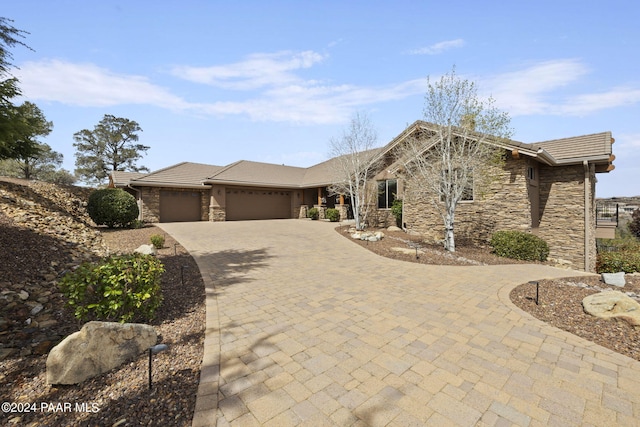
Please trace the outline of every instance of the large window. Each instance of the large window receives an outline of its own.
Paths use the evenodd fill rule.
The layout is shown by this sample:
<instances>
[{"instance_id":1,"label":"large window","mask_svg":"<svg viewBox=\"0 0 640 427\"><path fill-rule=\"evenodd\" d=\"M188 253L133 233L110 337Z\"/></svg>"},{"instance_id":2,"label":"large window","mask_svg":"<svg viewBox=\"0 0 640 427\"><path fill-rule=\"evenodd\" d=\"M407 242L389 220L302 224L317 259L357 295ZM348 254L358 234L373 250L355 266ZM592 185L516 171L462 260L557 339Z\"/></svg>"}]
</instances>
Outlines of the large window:
<instances>
[{"instance_id":1,"label":"large window","mask_svg":"<svg viewBox=\"0 0 640 427\"><path fill-rule=\"evenodd\" d=\"M474 201L473 176L472 174L469 178L470 178L470 183L469 181L462 190L462 195L460 201ZM444 199L444 193L446 192L444 182L453 179L454 181L461 182L458 180L463 178L456 176L452 177L448 176L449 172L444 170L443 175L443 179L441 182L442 187L441 200L442 202ZM455 188L456 184L452 184ZM458 169L455 170L458 171Z\"/></svg>"},{"instance_id":2,"label":"large window","mask_svg":"<svg viewBox=\"0 0 640 427\"><path fill-rule=\"evenodd\" d=\"M390 180L378 181L378 209L390 209L397 196L397 179Z\"/></svg>"}]
</instances>

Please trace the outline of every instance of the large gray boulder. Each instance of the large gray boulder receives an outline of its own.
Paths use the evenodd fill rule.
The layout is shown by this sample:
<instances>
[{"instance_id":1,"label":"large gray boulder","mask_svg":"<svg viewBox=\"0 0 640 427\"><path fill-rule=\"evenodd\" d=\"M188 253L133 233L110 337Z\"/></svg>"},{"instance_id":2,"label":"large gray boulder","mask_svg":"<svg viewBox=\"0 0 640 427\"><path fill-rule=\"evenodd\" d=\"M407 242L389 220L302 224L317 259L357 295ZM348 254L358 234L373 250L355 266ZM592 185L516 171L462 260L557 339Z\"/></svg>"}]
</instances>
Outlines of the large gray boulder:
<instances>
[{"instance_id":1,"label":"large gray boulder","mask_svg":"<svg viewBox=\"0 0 640 427\"><path fill-rule=\"evenodd\" d=\"M602 280L607 284L616 286L620 287L624 287L626 283L625 278L625 272L619 272L615 273L601 273Z\"/></svg>"},{"instance_id":2,"label":"large gray boulder","mask_svg":"<svg viewBox=\"0 0 640 427\"><path fill-rule=\"evenodd\" d=\"M157 336L153 327L144 324L103 322L87 322L81 330L70 335L51 350L46 360L46 376L48 384L77 384L85 380L109 371L139 356L143 351L156 344Z\"/></svg>"},{"instance_id":3,"label":"large gray boulder","mask_svg":"<svg viewBox=\"0 0 640 427\"><path fill-rule=\"evenodd\" d=\"M619 291L606 291L590 295L584 298L582 302L584 310L587 313L600 318L610 319L611 318L621 319L626 321L633 326L640 326L640 304L625 294Z\"/></svg>"}]
</instances>

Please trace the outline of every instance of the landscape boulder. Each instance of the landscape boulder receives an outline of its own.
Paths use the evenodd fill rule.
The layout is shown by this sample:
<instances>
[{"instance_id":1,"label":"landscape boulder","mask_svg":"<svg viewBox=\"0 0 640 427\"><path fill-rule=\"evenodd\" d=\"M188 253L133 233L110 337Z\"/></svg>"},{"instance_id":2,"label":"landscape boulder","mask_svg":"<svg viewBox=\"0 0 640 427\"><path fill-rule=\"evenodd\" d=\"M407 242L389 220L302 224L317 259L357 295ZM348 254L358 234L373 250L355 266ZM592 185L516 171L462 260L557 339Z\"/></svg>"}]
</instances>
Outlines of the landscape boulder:
<instances>
[{"instance_id":1,"label":"landscape boulder","mask_svg":"<svg viewBox=\"0 0 640 427\"><path fill-rule=\"evenodd\" d=\"M352 239L374 242L376 242L383 239L384 237L384 233L380 231L374 232L359 232L357 231L351 234Z\"/></svg>"},{"instance_id":2,"label":"landscape boulder","mask_svg":"<svg viewBox=\"0 0 640 427\"><path fill-rule=\"evenodd\" d=\"M77 384L85 380L109 371L135 358L148 348L156 344L157 335L153 327L144 324L104 322L91 321L85 324L81 330L68 336L50 351L46 363L46 376L48 384Z\"/></svg>"},{"instance_id":3,"label":"landscape boulder","mask_svg":"<svg viewBox=\"0 0 640 427\"><path fill-rule=\"evenodd\" d=\"M625 294L619 291L606 291L590 295L584 298L582 302L584 310L587 313L600 318L608 319L613 318L625 320L634 327L640 326L640 304Z\"/></svg>"},{"instance_id":4,"label":"landscape boulder","mask_svg":"<svg viewBox=\"0 0 640 427\"><path fill-rule=\"evenodd\" d=\"M625 272L619 272L615 273L601 273L602 280L606 283L604 284L612 285L620 287L624 287L626 283L625 280Z\"/></svg>"},{"instance_id":5,"label":"landscape boulder","mask_svg":"<svg viewBox=\"0 0 640 427\"><path fill-rule=\"evenodd\" d=\"M143 244L136 249L135 248L134 253L138 253L146 255L152 255L156 256L157 252L156 248L152 245L147 245Z\"/></svg>"}]
</instances>

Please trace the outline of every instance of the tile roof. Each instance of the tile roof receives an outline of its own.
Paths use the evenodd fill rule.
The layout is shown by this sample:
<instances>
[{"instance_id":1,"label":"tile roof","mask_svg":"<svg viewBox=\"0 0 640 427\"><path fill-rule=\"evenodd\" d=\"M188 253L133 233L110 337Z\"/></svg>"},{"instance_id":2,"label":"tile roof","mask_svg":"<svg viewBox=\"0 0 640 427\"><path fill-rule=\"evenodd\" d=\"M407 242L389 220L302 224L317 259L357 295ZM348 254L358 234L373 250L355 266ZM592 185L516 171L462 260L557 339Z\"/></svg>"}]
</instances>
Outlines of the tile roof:
<instances>
[{"instance_id":1,"label":"tile roof","mask_svg":"<svg viewBox=\"0 0 640 427\"><path fill-rule=\"evenodd\" d=\"M113 184L117 187L123 187L129 184L130 180L134 179L139 178L145 175L145 173L134 172L116 171L112 171L111 174Z\"/></svg>"},{"instance_id":2,"label":"tile roof","mask_svg":"<svg viewBox=\"0 0 640 427\"><path fill-rule=\"evenodd\" d=\"M182 186L202 186L205 179L209 176L223 168L220 166L187 162L183 162L178 164L150 173L138 178L131 180L131 184L160 185L164 186L170 184Z\"/></svg>"},{"instance_id":3,"label":"tile roof","mask_svg":"<svg viewBox=\"0 0 640 427\"><path fill-rule=\"evenodd\" d=\"M260 185L290 187L299 187L305 175L306 168L250 161L241 160L218 170L207 177L206 182L209 183L217 182L231 184L256 186Z\"/></svg>"},{"instance_id":4,"label":"tile roof","mask_svg":"<svg viewBox=\"0 0 640 427\"><path fill-rule=\"evenodd\" d=\"M583 160L599 159L606 162L612 153L612 138L611 131L593 134L545 141L533 143L532 145L543 149L553 156L559 163L580 162Z\"/></svg>"},{"instance_id":5,"label":"tile roof","mask_svg":"<svg viewBox=\"0 0 640 427\"><path fill-rule=\"evenodd\" d=\"M116 185L124 186L128 183L140 185L185 187L200 187L216 183L238 185L295 188L308 188L330 185L333 181L332 174L339 157L330 159L316 165L306 168L242 160L226 166L221 166L184 162L147 174L140 174L116 171L112 173ZM525 143L513 140L496 139L488 141L506 149L517 151L551 165L574 164L587 160L593 163L605 165L613 160L611 146L613 139L610 131L595 134L531 143ZM433 132L438 126L419 120L408 127L394 139L383 147L377 148L371 151L383 155L391 150L404 139L414 132Z\"/></svg>"}]
</instances>

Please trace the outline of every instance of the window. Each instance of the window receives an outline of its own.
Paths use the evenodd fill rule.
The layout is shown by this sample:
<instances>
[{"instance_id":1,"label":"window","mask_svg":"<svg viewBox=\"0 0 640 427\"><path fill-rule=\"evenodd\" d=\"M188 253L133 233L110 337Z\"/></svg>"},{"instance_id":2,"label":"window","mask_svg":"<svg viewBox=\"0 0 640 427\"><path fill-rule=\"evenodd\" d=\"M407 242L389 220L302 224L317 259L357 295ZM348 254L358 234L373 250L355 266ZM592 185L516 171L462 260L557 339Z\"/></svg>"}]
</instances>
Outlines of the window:
<instances>
[{"instance_id":1,"label":"window","mask_svg":"<svg viewBox=\"0 0 640 427\"><path fill-rule=\"evenodd\" d=\"M463 193L461 199L461 201L472 201L474 200L473 183L472 183L468 186L467 186L463 189Z\"/></svg>"},{"instance_id":2,"label":"window","mask_svg":"<svg viewBox=\"0 0 640 427\"><path fill-rule=\"evenodd\" d=\"M390 209L392 205L396 198L397 192L397 179L390 180L378 181L378 209Z\"/></svg>"},{"instance_id":3,"label":"window","mask_svg":"<svg viewBox=\"0 0 640 427\"><path fill-rule=\"evenodd\" d=\"M474 201L474 194L473 175L471 174L467 179L468 181L466 186L462 189L462 193L460 201ZM443 171L443 180L441 181L442 189L441 197L441 201L444 201L445 185L445 181L450 179L454 180L459 183L459 180L464 178L458 176L450 177L448 171ZM460 188L457 186L461 184L459 184L452 183L453 188ZM457 172L460 169L456 169ZM458 173L455 174L458 175Z\"/></svg>"}]
</instances>

